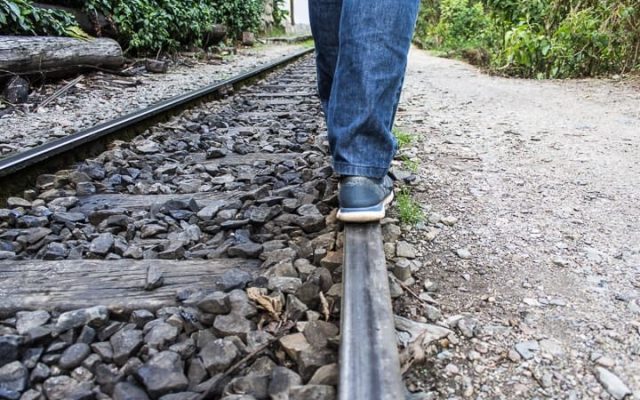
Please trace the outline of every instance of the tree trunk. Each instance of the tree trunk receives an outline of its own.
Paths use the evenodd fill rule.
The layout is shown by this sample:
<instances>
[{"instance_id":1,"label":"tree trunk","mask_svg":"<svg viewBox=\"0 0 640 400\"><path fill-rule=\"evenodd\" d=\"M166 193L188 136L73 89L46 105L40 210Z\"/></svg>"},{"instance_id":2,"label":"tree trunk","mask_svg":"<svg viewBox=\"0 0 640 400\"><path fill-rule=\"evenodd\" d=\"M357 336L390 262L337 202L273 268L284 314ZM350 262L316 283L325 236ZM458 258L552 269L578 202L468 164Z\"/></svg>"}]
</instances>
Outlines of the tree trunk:
<instances>
[{"instance_id":1,"label":"tree trunk","mask_svg":"<svg viewBox=\"0 0 640 400\"><path fill-rule=\"evenodd\" d=\"M116 68L122 65L124 61L120 45L112 39L102 38L87 41L63 37L0 36L0 77L14 74L25 75L39 74L54 75L69 74L80 69L91 67Z\"/></svg>"}]
</instances>

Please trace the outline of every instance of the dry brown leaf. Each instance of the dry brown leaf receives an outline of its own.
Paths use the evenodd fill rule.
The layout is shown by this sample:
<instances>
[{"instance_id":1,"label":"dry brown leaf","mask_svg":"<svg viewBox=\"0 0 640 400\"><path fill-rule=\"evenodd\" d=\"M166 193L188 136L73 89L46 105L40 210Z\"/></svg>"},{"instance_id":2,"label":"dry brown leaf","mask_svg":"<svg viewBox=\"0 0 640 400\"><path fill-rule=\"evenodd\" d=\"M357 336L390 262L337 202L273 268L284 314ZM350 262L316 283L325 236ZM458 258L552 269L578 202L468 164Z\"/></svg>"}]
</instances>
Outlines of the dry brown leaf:
<instances>
[{"instance_id":1,"label":"dry brown leaf","mask_svg":"<svg viewBox=\"0 0 640 400\"><path fill-rule=\"evenodd\" d=\"M247 295L249 299L253 301L261 308L268 312L271 317L277 321L280 321L280 315L282 311L282 304L277 298L273 298L266 295L262 294L259 288L252 287L247 289Z\"/></svg>"},{"instance_id":2,"label":"dry brown leaf","mask_svg":"<svg viewBox=\"0 0 640 400\"><path fill-rule=\"evenodd\" d=\"M324 316L326 322L327 320L328 322L330 315L330 308L326 298L325 297L322 291L320 291L319 294L321 305L321 311Z\"/></svg>"},{"instance_id":3,"label":"dry brown leaf","mask_svg":"<svg viewBox=\"0 0 640 400\"><path fill-rule=\"evenodd\" d=\"M413 364L423 362L425 358L424 342L426 338L426 332L421 333L417 339L406 347L400 354L401 372L402 374L406 373Z\"/></svg>"}]
</instances>

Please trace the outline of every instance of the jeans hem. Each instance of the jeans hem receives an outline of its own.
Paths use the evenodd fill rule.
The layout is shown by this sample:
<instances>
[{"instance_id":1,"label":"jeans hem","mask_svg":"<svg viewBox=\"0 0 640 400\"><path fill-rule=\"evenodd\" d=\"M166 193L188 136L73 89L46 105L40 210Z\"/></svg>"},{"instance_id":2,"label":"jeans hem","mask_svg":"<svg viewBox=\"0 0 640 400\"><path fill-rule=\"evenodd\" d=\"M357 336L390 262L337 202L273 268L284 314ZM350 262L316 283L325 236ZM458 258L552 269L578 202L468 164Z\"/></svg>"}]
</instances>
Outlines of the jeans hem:
<instances>
[{"instance_id":1,"label":"jeans hem","mask_svg":"<svg viewBox=\"0 0 640 400\"><path fill-rule=\"evenodd\" d=\"M373 178L381 178L385 176L388 172L388 168L381 167L365 166L354 165L346 163L336 162L333 166L335 172L340 175L347 176L363 176Z\"/></svg>"}]
</instances>

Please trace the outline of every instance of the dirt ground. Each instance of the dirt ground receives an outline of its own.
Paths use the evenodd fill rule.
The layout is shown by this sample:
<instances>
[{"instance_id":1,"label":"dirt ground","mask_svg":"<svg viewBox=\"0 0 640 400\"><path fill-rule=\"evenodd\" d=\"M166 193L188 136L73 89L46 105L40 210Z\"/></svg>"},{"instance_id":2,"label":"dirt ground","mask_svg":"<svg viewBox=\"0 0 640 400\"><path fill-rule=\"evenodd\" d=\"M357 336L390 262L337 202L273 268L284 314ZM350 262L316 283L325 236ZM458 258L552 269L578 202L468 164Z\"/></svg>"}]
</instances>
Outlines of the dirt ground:
<instances>
[{"instance_id":1,"label":"dirt ground","mask_svg":"<svg viewBox=\"0 0 640 400\"><path fill-rule=\"evenodd\" d=\"M418 249L418 260L423 264L413 288L417 293L426 292L440 303L443 321L454 327L459 339L433 347L426 364L414 367L408 377L410 388L424 399L476 398L481 399L619 399L640 398L640 86L636 80L612 80L536 81L491 77L462 62L433 57L422 51L413 49L397 125L419 137L404 153L420 162L419 181L413 194L427 212L430 221L413 228L404 236ZM423 312L420 307L405 306L403 313Z\"/></svg>"}]
</instances>

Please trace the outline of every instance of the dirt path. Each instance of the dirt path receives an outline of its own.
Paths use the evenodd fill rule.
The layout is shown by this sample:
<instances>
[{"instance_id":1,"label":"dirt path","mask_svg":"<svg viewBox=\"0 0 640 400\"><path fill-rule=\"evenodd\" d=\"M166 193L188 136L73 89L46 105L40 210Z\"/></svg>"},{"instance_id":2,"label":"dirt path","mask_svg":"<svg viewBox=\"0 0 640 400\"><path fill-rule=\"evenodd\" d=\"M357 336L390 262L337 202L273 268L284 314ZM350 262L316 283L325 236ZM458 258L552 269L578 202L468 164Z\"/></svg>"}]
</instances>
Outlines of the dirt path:
<instances>
[{"instance_id":1,"label":"dirt path","mask_svg":"<svg viewBox=\"0 0 640 400\"><path fill-rule=\"evenodd\" d=\"M466 318L457 331L463 340L447 349L439 347L426 366L412 370L413 389L425 391L422 398L534 399L640 398L640 87L629 82L585 80L575 81L527 81L486 76L467 64L438 58L413 50L397 125L416 131L421 139L411 150L421 162L416 198L431 212L431 223L413 229L406 237L422 251L424 263L415 288L424 291L424 281L432 281L439 290L431 295L441 302L445 317ZM458 218L452 228L438 221L438 214ZM435 228L440 232L431 243L426 238Z\"/></svg>"}]
</instances>

